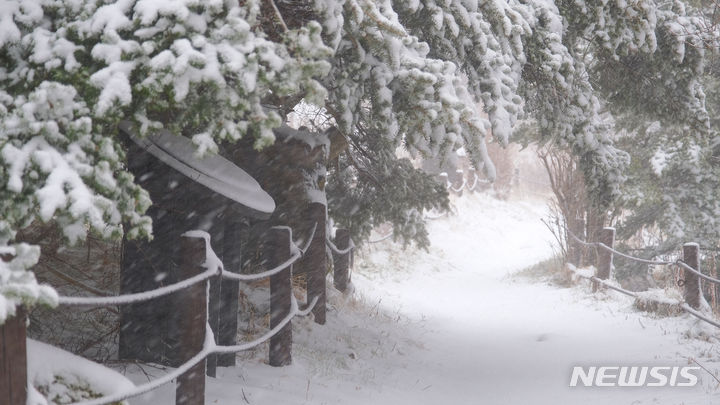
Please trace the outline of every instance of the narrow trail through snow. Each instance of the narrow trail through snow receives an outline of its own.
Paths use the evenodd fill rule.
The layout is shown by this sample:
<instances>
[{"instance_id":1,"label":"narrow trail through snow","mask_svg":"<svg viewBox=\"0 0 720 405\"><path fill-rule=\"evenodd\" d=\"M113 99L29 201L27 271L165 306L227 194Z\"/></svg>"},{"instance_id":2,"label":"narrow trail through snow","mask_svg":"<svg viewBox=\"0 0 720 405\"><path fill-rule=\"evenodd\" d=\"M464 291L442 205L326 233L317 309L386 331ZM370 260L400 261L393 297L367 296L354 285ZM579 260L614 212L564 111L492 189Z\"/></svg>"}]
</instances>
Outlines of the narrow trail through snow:
<instances>
[{"instance_id":1,"label":"narrow trail through snow","mask_svg":"<svg viewBox=\"0 0 720 405\"><path fill-rule=\"evenodd\" d=\"M713 332L686 317L658 318L632 310L631 301L614 293L593 297L584 286L565 288L510 275L552 255L552 236L540 221L545 215L544 203L504 202L485 196L469 196L456 200L457 214L430 223L431 247L429 251L404 250L388 241L371 246L359 255L352 281L356 287L356 299L331 294L328 324L321 328L306 322L295 323L294 365L279 370L267 366L258 357L235 368L221 369L219 379L208 379L207 396L209 404L499 404L720 404L720 392L711 376L703 375L700 385L690 388L589 388L568 386L573 365L686 365L691 357L715 371L719 367L718 350L712 343L686 336ZM159 404L158 398L172 396L170 388L135 401L131 404ZM135 381L143 380L138 373L133 374Z\"/></svg>"},{"instance_id":2,"label":"narrow trail through snow","mask_svg":"<svg viewBox=\"0 0 720 405\"><path fill-rule=\"evenodd\" d=\"M424 316L431 333L425 334L425 355L414 368L428 389L413 399L418 403L441 404L451 397L454 404L645 404L702 404L719 403L720 397L710 376L704 376L705 383L693 388L600 388L568 387L572 367L578 365L686 365L689 358L710 354L715 357L718 353L706 342L682 338L683 331L691 328L694 320L653 319L632 309L630 301L611 292L601 301L594 301L583 287L565 289L508 276L552 255L551 234L540 220L545 215L542 206L523 203L505 203L485 197L472 196L458 201L458 215L431 224L430 231L434 251L440 252L449 266L447 271L422 271L399 283L385 286L375 294L386 296L385 305L400 305L408 312ZM370 282L362 286L372 291Z\"/></svg>"}]
</instances>

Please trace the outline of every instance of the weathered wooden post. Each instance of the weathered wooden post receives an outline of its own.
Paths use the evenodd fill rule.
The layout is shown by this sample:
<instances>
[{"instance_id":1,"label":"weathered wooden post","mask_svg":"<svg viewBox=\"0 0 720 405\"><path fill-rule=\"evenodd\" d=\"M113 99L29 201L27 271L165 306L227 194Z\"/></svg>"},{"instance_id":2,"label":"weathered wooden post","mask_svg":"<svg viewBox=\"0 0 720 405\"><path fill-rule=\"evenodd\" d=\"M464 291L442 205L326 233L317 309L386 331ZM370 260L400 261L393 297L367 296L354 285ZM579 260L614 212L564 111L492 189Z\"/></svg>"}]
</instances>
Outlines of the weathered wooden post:
<instances>
[{"instance_id":1,"label":"weathered wooden post","mask_svg":"<svg viewBox=\"0 0 720 405\"><path fill-rule=\"evenodd\" d=\"M350 256L351 252L343 254L336 254L336 257L334 261L334 284L335 288L342 292L346 292L349 281L349 272ZM345 229L337 229L335 239L336 247L340 250L348 249L350 245L350 232Z\"/></svg>"},{"instance_id":2,"label":"weathered wooden post","mask_svg":"<svg viewBox=\"0 0 720 405\"><path fill-rule=\"evenodd\" d=\"M216 342L217 342L220 325L220 316L222 312L221 287L222 280L218 278L215 278L208 281L208 293L209 291L208 302L207 321L213 332ZM213 354L207 355L206 362L206 375L210 377L216 377L218 362L218 354Z\"/></svg>"},{"instance_id":3,"label":"weathered wooden post","mask_svg":"<svg viewBox=\"0 0 720 405\"><path fill-rule=\"evenodd\" d=\"M686 269L683 269L684 289L684 298L687 304L695 309L699 309L701 300L701 294L700 277L696 274ZM699 261L699 245L696 243L687 243L683 245L683 262L694 269L700 272Z\"/></svg>"},{"instance_id":4,"label":"weathered wooden post","mask_svg":"<svg viewBox=\"0 0 720 405\"><path fill-rule=\"evenodd\" d=\"M354 268L355 256L355 249L353 248L350 253L350 262L349 264L350 270L351 273ZM351 275L348 276L348 281L351 282L352 282L351 277Z\"/></svg>"},{"instance_id":5,"label":"weathered wooden post","mask_svg":"<svg viewBox=\"0 0 720 405\"><path fill-rule=\"evenodd\" d=\"M612 252L602 247L598 247L597 254L596 273L596 277L602 280L606 280L610 278L613 256ZM598 241L610 248L614 248L615 228L610 227L606 227L598 232ZM593 283L593 292L597 291L600 287L599 283Z\"/></svg>"},{"instance_id":6,"label":"weathered wooden post","mask_svg":"<svg viewBox=\"0 0 720 405\"><path fill-rule=\"evenodd\" d=\"M221 345L237 345L239 290L238 282L233 280L221 280L221 307L219 323L219 331L217 335L217 343ZM242 263L241 247L248 228L248 223L236 217L228 215L225 226L222 258L225 272L241 273ZM236 353L223 353L217 355L217 366L230 367L236 364Z\"/></svg>"},{"instance_id":7,"label":"weathered wooden post","mask_svg":"<svg viewBox=\"0 0 720 405\"><path fill-rule=\"evenodd\" d=\"M469 170L468 176L469 182L468 190L471 194L476 192L477 182L478 178L476 169L471 167Z\"/></svg>"},{"instance_id":8,"label":"weathered wooden post","mask_svg":"<svg viewBox=\"0 0 720 405\"><path fill-rule=\"evenodd\" d=\"M314 234L309 246L301 263L302 267L306 272L306 279L307 301L309 303L316 297L318 298L317 302L312 310L315 322L319 324L325 324L326 320L326 272L327 268L326 257L326 206L321 203L310 203L308 209L308 215L309 221L316 224Z\"/></svg>"},{"instance_id":9,"label":"weathered wooden post","mask_svg":"<svg viewBox=\"0 0 720 405\"><path fill-rule=\"evenodd\" d=\"M448 174L445 172L443 172L438 175L440 181L444 188L445 187L447 190L449 187L450 183Z\"/></svg>"},{"instance_id":10,"label":"weathered wooden post","mask_svg":"<svg viewBox=\"0 0 720 405\"><path fill-rule=\"evenodd\" d=\"M15 405L26 405L28 380L27 373L27 368L26 313L22 307L18 307L14 317L6 319L4 324L0 325L0 404Z\"/></svg>"},{"instance_id":11,"label":"weathered wooden post","mask_svg":"<svg viewBox=\"0 0 720 405\"><path fill-rule=\"evenodd\" d=\"M270 304L270 327L273 328L280 324L290 313L292 288L292 264L270 277L270 291L271 295ZM290 232L288 228L282 227L273 227L268 232L265 247L266 263L269 269L280 265L291 257L290 244ZM292 364L292 322L288 322L279 332L270 338L269 351L269 365L277 367Z\"/></svg>"},{"instance_id":12,"label":"weathered wooden post","mask_svg":"<svg viewBox=\"0 0 720 405\"><path fill-rule=\"evenodd\" d=\"M462 196L464 191L463 183L465 178L464 175L464 171L461 169L456 169L454 178L452 182L453 191L459 196Z\"/></svg>"},{"instance_id":13,"label":"weathered wooden post","mask_svg":"<svg viewBox=\"0 0 720 405\"><path fill-rule=\"evenodd\" d=\"M175 293L175 304L178 315L179 343L178 356L180 362L186 362L203 349L206 331L207 315L207 283L199 283ZM177 378L176 393L176 405L204 405L206 360L204 359ZM206 247L204 238L183 235L180 244L180 260L179 277L184 280L201 273L206 270L203 266L206 259Z\"/></svg>"}]
</instances>

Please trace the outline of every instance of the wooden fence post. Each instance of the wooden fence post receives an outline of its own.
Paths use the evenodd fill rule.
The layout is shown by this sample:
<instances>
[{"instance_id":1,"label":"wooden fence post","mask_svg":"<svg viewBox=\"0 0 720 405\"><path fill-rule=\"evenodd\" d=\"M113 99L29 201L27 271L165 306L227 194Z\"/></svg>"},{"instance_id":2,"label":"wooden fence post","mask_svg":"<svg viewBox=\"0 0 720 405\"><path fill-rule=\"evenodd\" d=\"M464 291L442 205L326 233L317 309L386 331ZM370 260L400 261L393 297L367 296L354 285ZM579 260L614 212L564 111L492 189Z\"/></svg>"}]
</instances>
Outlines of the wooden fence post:
<instances>
[{"instance_id":1,"label":"wooden fence post","mask_svg":"<svg viewBox=\"0 0 720 405\"><path fill-rule=\"evenodd\" d=\"M6 319L4 324L0 325L0 404L15 405L26 405L28 381L27 370L26 311L21 307L18 307L14 317Z\"/></svg>"},{"instance_id":2,"label":"wooden fence post","mask_svg":"<svg viewBox=\"0 0 720 405\"><path fill-rule=\"evenodd\" d=\"M455 175L452 182L453 192L455 192L458 196L462 196L464 191L463 183L465 176L464 178L464 173L462 169L459 169L455 171ZM455 186L455 183L457 183L457 186ZM454 190L459 190L460 191L456 191Z\"/></svg>"},{"instance_id":3,"label":"wooden fence post","mask_svg":"<svg viewBox=\"0 0 720 405\"><path fill-rule=\"evenodd\" d=\"M613 253L610 251L602 247L598 247L597 252L596 277L602 280L606 280L610 278L613 258ZM615 228L610 227L606 227L598 232L598 241L608 247L613 248L614 246L615 232ZM596 292L600 287L599 283L593 283L593 292Z\"/></svg>"},{"instance_id":4,"label":"wooden fence post","mask_svg":"<svg viewBox=\"0 0 720 405\"><path fill-rule=\"evenodd\" d=\"M447 189L448 188L449 178L448 174L445 172L443 172L438 175L443 187Z\"/></svg>"},{"instance_id":5,"label":"wooden fence post","mask_svg":"<svg viewBox=\"0 0 720 405\"><path fill-rule=\"evenodd\" d=\"M220 322L220 315L222 311L221 292L221 286L222 280L218 278L214 278L208 281L209 284L208 289L209 294L208 299L208 308L207 321L213 332L216 342L217 342L219 336ZM216 377L216 373L218 364L218 354L213 353L207 356L205 371L206 375L210 377Z\"/></svg>"},{"instance_id":6,"label":"wooden fence post","mask_svg":"<svg viewBox=\"0 0 720 405\"><path fill-rule=\"evenodd\" d=\"M477 176L477 173L475 168L469 168L468 173L467 182L468 180L468 190L471 193L475 193L476 188L470 189L469 188L473 186L473 183L476 187L477 186L477 182L475 180Z\"/></svg>"},{"instance_id":7,"label":"wooden fence post","mask_svg":"<svg viewBox=\"0 0 720 405\"><path fill-rule=\"evenodd\" d=\"M334 261L334 284L335 288L342 292L346 292L349 280L349 265L351 252L344 254L336 254L336 257ZM350 232L345 229L337 229L335 241L336 245L339 250L346 250L350 245Z\"/></svg>"},{"instance_id":8,"label":"wooden fence post","mask_svg":"<svg viewBox=\"0 0 720 405\"><path fill-rule=\"evenodd\" d=\"M326 320L326 273L327 269L326 246L326 205L319 203L310 203L308 210L309 221L316 223L314 236L308 248L302 261L302 265L306 272L306 279L307 301L309 304L315 296L319 299L313 309L314 321L319 324L325 324Z\"/></svg>"},{"instance_id":9,"label":"wooden fence post","mask_svg":"<svg viewBox=\"0 0 720 405\"><path fill-rule=\"evenodd\" d=\"M175 296L178 315L179 343L178 358L183 364L203 349L206 332L207 315L207 282L196 284L176 293ZM206 359L204 359L177 378L176 393L176 405L204 405L205 389ZM206 259L206 247L204 238L182 236L180 244L180 259L179 278L183 280L201 273L206 270L203 266Z\"/></svg>"},{"instance_id":10,"label":"wooden fence post","mask_svg":"<svg viewBox=\"0 0 720 405\"><path fill-rule=\"evenodd\" d=\"M700 305L701 292L700 279L698 275L687 270L683 269L684 289L684 298L687 304L695 309L699 309ZM696 243L687 243L683 245L683 262L694 269L700 272L699 261L699 245Z\"/></svg>"},{"instance_id":11,"label":"wooden fence post","mask_svg":"<svg viewBox=\"0 0 720 405\"><path fill-rule=\"evenodd\" d=\"M292 282L292 264L283 270L270 277L270 327L273 328L280 324L289 314L291 306ZM291 242L289 228L275 227L269 230L265 247L266 261L268 268L273 268L283 263L291 257L290 244ZM292 361L292 322L288 322L279 332L270 338L269 351L269 364L276 367L290 365Z\"/></svg>"},{"instance_id":12,"label":"wooden fence post","mask_svg":"<svg viewBox=\"0 0 720 405\"><path fill-rule=\"evenodd\" d=\"M237 345L239 294L239 283L234 280L221 280L221 306L219 330L216 342L221 345ZM226 272L241 273L242 261L241 247L248 227L247 223L227 214L223 243L223 254L222 259ZM217 355L217 366L230 367L236 365L236 353L223 353Z\"/></svg>"}]
</instances>

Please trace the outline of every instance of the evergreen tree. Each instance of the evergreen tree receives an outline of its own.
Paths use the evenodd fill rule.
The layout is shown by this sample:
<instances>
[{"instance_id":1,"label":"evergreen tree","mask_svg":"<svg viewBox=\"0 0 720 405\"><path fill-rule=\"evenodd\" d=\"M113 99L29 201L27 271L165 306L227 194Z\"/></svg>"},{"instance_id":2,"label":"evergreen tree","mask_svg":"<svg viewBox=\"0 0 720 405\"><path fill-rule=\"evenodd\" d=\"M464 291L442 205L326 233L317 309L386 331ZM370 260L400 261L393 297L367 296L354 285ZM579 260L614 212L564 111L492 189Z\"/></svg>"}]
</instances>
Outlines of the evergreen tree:
<instances>
[{"instance_id":1,"label":"evergreen tree","mask_svg":"<svg viewBox=\"0 0 720 405\"><path fill-rule=\"evenodd\" d=\"M605 110L604 116L615 139L615 146L628 153L632 158L622 176L627 180L621 184L619 197L613 201L612 207L618 222L618 241L626 244L631 238L642 236L640 244L647 249L639 254L650 258L674 251L687 240L695 240L706 246L715 246L719 238L718 217L720 209L716 196L718 174L717 159L717 125L715 112L720 107L717 103L716 57L717 33L711 16L716 5L696 4L697 9L677 2L653 10L644 2L636 2L631 10L641 17L634 23L646 27L642 35L632 31L619 31L622 42L596 33L599 8L585 8L581 19L569 26L582 45L592 33L595 43L589 46L600 49L599 53L588 59L587 70L590 82L594 83ZM566 12L571 12L579 3L568 3ZM636 263L627 263L623 268L631 272ZM615 54L607 55L610 49L616 50ZM586 238L594 239L589 231ZM604 212L611 208L605 205Z\"/></svg>"},{"instance_id":2,"label":"evergreen tree","mask_svg":"<svg viewBox=\"0 0 720 405\"><path fill-rule=\"evenodd\" d=\"M259 2L195 1L124 0L119 2L22 0L5 2L2 8L0 39L0 178L4 183L0 191L0 253L16 257L8 264L0 263L0 322L13 313L16 303L54 302L47 289L37 287L32 274L23 272L38 259L37 247L11 243L17 230L37 220L57 222L70 242L84 237L88 228L104 237L120 237L124 223L128 238L151 236L150 219L143 214L151 203L146 192L136 185L132 175L124 170L124 154L117 138L117 124L122 118L134 121L141 136L161 127L191 138L201 154L218 151L216 142L236 140L243 136L253 138L258 149L274 141L272 130L283 122L278 112L264 108L264 98L298 94L321 103L327 93L314 78L328 72L330 49L321 42L319 24L310 22L300 29L289 31L276 41L269 41L256 27L260 11Z\"/></svg>"},{"instance_id":3,"label":"evergreen tree","mask_svg":"<svg viewBox=\"0 0 720 405\"><path fill-rule=\"evenodd\" d=\"M652 257L675 251L685 242L695 241L706 247L716 247L720 241L720 204L717 196L720 174L718 140L720 100L717 75L720 65L716 53L708 54L707 49L714 50L716 43L716 25L712 20L717 4L697 2L694 9L689 6L684 10L678 2L673 9L686 12L682 18L665 12L659 21L665 26L658 40L659 53L647 58L621 59L618 67L625 79L615 81L605 88L611 100L618 126L622 128L616 144L631 153L634 158L627 172L628 181L623 185L623 196L614 204L622 215L618 229L618 238L627 243L632 237L641 236L645 256ZM640 87L649 88L647 96L649 103L639 105L640 109L630 114L625 110L632 101L626 93Z\"/></svg>"}]
</instances>

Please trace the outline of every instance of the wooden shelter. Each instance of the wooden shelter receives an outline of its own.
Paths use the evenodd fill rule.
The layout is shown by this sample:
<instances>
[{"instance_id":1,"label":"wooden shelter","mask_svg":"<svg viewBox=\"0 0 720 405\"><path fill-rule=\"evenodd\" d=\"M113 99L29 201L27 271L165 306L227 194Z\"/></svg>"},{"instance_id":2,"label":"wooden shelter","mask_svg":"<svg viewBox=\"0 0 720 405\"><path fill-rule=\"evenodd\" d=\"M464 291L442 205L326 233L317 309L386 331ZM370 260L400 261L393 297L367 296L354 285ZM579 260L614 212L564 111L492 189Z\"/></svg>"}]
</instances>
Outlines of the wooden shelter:
<instances>
[{"instance_id":1,"label":"wooden shelter","mask_svg":"<svg viewBox=\"0 0 720 405\"><path fill-rule=\"evenodd\" d=\"M151 242L125 240L123 245L121 293L133 293L146 291L179 281L177 259L180 255L180 235L189 230L200 229L210 233L212 248L223 262L226 271L239 272L242 263L240 243L251 222L269 219L275 209L275 202L248 173L220 155L209 155L203 158L196 157L196 148L189 139L163 130L144 138L136 136L129 123L123 122L120 126L121 133L126 138L128 170L135 175L136 181L150 194L152 204L147 213L153 220L153 238ZM154 362L174 366L180 363L177 353L178 334L177 313L174 309L174 296L156 299L150 304L129 305L121 307L120 358ZM237 332L238 284L233 281L213 281L210 292L209 321L219 344L235 344ZM234 366L235 356L231 354L208 359L208 369L214 369L213 365Z\"/></svg>"}]
</instances>

